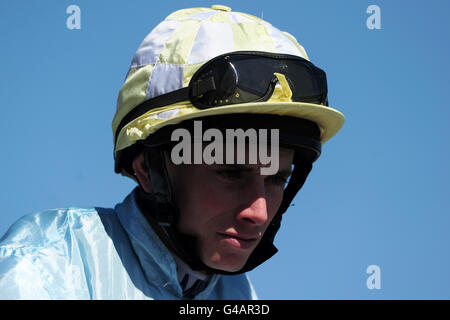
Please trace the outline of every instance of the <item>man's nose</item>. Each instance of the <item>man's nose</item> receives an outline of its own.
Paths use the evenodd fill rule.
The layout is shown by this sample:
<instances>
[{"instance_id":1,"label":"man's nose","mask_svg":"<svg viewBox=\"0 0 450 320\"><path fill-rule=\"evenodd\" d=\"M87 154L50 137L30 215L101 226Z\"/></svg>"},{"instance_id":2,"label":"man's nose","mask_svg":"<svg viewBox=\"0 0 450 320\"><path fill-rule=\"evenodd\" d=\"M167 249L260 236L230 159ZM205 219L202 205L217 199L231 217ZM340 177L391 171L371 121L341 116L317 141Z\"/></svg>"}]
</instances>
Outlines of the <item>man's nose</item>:
<instances>
[{"instance_id":1,"label":"man's nose","mask_svg":"<svg viewBox=\"0 0 450 320\"><path fill-rule=\"evenodd\" d=\"M254 225L262 225L266 223L268 219L267 204L264 190L264 186L256 192L252 192L252 196L248 198L248 202L244 209L239 212L238 219L242 221L245 221Z\"/></svg>"}]
</instances>

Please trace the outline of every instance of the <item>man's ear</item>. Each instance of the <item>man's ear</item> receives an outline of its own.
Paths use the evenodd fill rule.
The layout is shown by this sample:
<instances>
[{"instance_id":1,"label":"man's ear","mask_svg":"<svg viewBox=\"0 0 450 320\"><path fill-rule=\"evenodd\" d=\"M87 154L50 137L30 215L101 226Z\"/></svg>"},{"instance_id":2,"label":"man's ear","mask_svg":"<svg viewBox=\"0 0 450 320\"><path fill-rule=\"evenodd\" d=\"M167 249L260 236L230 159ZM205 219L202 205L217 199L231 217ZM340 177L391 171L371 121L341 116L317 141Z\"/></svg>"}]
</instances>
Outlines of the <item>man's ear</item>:
<instances>
[{"instance_id":1,"label":"man's ear","mask_svg":"<svg viewBox=\"0 0 450 320\"><path fill-rule=\"evenodd\" d=\"M136 176L141 186L144 190L145 192L150 193L151 193L151 184L148 175L147 169L145 165L144 157L144 153L142 152L133 160L132 167L136 174Z\"/></svg>"}]
</instances>

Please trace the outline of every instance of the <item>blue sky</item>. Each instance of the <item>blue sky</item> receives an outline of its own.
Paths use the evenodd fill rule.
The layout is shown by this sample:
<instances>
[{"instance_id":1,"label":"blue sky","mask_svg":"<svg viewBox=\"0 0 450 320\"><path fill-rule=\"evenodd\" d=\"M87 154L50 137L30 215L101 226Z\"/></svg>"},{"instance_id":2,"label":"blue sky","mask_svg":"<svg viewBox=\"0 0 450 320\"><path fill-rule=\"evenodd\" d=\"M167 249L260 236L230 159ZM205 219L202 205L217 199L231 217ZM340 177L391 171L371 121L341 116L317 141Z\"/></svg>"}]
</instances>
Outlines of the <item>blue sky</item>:
<instances>
[{"instance_id":1,"label":"blue sky","mask_svg":"<svg viewBox=\"0 0 450 320\"><path fill-rule=\"evenodd\" d=\"M330 105L346 115L346 123L338 135L327 143L308 180L284 218L275 243L280 250L276 256L249 274L261 299L450 299L450 209L449 94L450 54L448 18L450 2L443 0L409 2L405 1L321 0L265 1L222 1L234 10L261 16L279 29L292 33L306 49L311 60L327 72ZM0 162L3 173L0 183L0 234L4 234L12 223L25 214L52 208L72 206L112 206L123 199L134 187L134 182L114 173L111 122L115 111L117 95L136 49L147 34L170 13L181 8L209 6L217 2L207 1L43 1L2 0L0 4L1 63L0 92L0 123L3 133ZM68 30L66 8L73 3L81 8L81 30ZM381 272L381 290L369 290L366 285L368 265L379 265ZM368 5L378 5L381 13L381 30L369 30L366 25Z\"/></svg>"}]
</instances>

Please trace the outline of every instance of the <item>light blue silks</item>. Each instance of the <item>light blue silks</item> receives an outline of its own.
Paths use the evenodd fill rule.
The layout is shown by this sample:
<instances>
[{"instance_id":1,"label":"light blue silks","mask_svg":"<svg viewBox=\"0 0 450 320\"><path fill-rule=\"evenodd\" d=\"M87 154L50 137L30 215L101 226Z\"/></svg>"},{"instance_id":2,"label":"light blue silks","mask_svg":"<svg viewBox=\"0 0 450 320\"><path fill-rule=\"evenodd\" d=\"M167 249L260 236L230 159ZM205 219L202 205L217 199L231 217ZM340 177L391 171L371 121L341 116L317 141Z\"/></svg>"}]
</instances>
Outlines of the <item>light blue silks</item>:
<instances>
[{"instance_id":1,"label":"light blue silks","mask_svg":"<svg viewBox=\"0 0 450 320\"><path fill-rule=\"evenodd\" d=\"M135 194L133 191L124 201L113 209L95 208L71 208L46 211L26 216L18 220L0 240L0 299L182 299L182 290L177 278L176 264L171 254L152 229L136 204ZM194 299L258 299L247 276L244 274L235 276L214 275L205 289L197 295Z\"/></svg>"}]
</instances>

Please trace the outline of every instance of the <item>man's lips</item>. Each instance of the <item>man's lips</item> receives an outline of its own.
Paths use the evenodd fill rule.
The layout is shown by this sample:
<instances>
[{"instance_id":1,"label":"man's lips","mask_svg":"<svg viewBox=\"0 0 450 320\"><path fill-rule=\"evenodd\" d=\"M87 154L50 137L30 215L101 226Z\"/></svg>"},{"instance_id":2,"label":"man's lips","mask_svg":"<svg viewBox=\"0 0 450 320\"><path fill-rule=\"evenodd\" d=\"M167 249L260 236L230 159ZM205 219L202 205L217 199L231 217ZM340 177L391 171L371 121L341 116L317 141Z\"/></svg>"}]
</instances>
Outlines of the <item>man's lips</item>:
<instances>
[{"instance_id":1,"label":"man's lips","mask_svg":"<svg viewBox=\"0 0 450 320\"><path fill-rule=\"evenodd\" d=\"M238 234L228 233L218 233L224 240L227 243L236 248L243 249L248 249L253 248L258 241L259 236L255 235Z\"/></svg>"}]
</instances>

